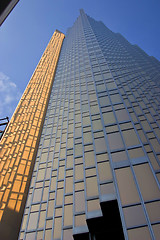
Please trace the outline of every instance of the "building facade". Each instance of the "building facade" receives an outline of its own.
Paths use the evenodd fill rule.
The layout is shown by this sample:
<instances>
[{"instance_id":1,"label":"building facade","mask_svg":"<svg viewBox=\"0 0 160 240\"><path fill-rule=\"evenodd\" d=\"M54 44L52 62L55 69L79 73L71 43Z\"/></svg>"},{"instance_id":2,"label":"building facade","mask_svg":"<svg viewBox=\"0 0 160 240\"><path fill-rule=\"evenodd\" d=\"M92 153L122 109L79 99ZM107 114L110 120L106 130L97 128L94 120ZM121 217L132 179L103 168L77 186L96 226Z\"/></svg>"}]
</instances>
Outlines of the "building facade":
<instances>
[{"instance_id":1,"label":"building facade","mask_svg":"<svg viewBox=\"0 0 160 240\"><path fill-rule=\"evenodd\" d=\"M38 239L53 240L90 239L97 240L101 239L152 240L158 240L160 235L160 106L160 65L159 61L149 56L137 46L131 44L119 34L111 32L102 22L98 22L85 14L81 9L80 14L72 28L68 29L65 39L63 33L57 32L62 46L59 58L55 75L51 67L51 60L45 56L40 60L41 66L35 70L35 85L39 86L38 80L41 76L40 72L43 67L48 70L43 75L43 79L50 75L50 80L54 78L53 86L47 97L45 105L47 108L43 115L44 121L40 121L42 131L38 130L39 138L35 139L33 159L28 159L28 154L32 152L24 142L26 160L20 163L26 166L28 160L33 166L26 174L17 172L19 179L25 178L28 183L29 190L22 221L19 239L32 240ZM46 53L52 58L56 55L52 48L46 49ZM6 208L13 195L13 186L5 204ZM21 120L23 111L20 103L18 115ZM22 131L24 138L22 142L27 139L25 127ZM25 96L33 92L33 88L29 88ZM4 213L2 209L2 213L1 222L3 219ZM16 204L12 211L16 211ZM46 60L47 66L42 62ZM37 117L36 124L40 122ZM20 156L24 153L22 148ZM3 190L4 196L7 188Z\"/></svg>"}]
</instances>

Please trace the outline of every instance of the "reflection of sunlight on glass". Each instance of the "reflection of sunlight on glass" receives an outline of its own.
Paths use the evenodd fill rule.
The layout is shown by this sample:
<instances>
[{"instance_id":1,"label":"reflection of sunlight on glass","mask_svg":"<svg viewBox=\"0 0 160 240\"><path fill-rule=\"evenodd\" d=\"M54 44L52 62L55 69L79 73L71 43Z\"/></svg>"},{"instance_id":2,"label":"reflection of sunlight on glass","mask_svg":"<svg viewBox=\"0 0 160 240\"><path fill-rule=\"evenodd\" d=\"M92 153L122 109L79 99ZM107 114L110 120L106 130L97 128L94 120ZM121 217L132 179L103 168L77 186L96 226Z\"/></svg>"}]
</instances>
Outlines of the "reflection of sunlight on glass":
<instances>
[{"instance_id":1,"label":"reflection of sunlight on glass","mask_svg":"<svg viewBox=\"0 0 160 240\"><path fill-rule=\"evenodd\" d=\"M22 205L22 200L24 206L28 189L26 188L26 184L29 184L31 174L31 168L33 167L35 155L37 150L36 146L40 136L42 128L50 92L52 85L62 43L64 38L64 34L55 32L48 45L26 89L10 121L5 133L2 138L0 144L0 221L3 222L3 213L5 221L9 217L10 229L12 224L13 226L16 219L21 220L23 212ZM21 213L18 215L14 215L13 212ZM51 54L50 47L53 51ZM12 229L8 230L13 234L12 233ZM21 226L17 226L18 230ZM14 233L16 229L13 229Z\"/></svg>"}]
</instances>

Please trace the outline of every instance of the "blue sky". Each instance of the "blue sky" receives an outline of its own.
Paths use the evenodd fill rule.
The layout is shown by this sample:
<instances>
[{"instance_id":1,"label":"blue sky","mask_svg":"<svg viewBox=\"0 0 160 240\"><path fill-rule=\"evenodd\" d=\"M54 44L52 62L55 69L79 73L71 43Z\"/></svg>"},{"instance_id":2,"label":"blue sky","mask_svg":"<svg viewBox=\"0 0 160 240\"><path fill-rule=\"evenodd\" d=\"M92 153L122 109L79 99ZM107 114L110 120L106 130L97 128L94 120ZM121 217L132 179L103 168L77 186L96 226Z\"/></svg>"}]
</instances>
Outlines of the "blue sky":
<instances>
[{"instance_id":1,"label":"blue sky","mask_svg":"<svg viewBox=\"0 0 160 240\"><path fill-rule=\"evenodd\" d=\"M160 26L160 0L79 0L20 0L19 2L0 28L0 117L8 116L11 117L20 97L24 90L45 48L56 28L65 34L68 27L72 26L79 14L79 9L83 8L85 12L96 20L100 20L110 29L114 32L119 32L130 42L134 44L138 44L144 51L160 60Z\"/></svg>"}]
</instances>

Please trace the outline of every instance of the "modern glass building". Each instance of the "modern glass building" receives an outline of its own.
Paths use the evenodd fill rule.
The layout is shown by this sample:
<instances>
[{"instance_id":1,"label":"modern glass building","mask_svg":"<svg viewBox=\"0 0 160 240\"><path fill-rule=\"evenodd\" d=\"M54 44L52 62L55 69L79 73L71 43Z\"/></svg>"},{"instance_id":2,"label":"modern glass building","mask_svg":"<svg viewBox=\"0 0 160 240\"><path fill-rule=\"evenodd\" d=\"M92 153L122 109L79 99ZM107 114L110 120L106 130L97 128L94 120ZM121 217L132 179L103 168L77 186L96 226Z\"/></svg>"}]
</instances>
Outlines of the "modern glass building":
<instances>
[{"instance_id":1,"label":"modern glass building","mask_svg":"<svg viewBox=\"0 0 160 240\"><path fill-rule=\"evenodd\" d=\"M86 240L118 239L133 240L158 240L160 235L160 95L160 64L158 60L149 56L136 45L132 45L122 36L109 30L102 22L97 22L80 10L80 14L72 28L68 29L66 36L57 30L53 35L26 89L1 141L2 163L0 170L2 170L0 198L1 202L0 209L0 230L7 239L17 239L19 230L19 240L48 240L52 239L57 240ZM11 234L7 233L5 228L9 222ZM14 238L10 238L13 233Z\"/></svg>"}]
</instances>

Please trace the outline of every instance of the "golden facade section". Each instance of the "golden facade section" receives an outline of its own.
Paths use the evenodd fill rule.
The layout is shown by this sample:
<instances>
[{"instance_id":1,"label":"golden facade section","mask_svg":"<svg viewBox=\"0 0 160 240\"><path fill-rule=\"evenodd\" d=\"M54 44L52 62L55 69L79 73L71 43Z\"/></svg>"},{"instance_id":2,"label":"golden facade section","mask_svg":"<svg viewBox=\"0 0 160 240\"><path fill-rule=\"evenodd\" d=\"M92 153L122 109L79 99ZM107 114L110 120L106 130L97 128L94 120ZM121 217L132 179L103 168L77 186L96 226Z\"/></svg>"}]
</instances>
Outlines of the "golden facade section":
<instances>
[{"instance_id":1,"label":"golden facade section","mask_svg":"<svg viewBox=\"0 0 160 240\"><path fill-rule=\"evenodd\" d=\"M35 71L32 76L30 81L24 92L24 93L18 105L4 134L0 144L0 226L1 238L4 232L9 235L4 235L5 239L15 239L18 234L27 194L30 182L40 136L51 90L58 60L62 44L64 38L64 34L56 30L53 35L44 53L41 58Z\"/></svg>"}]
</instances>

